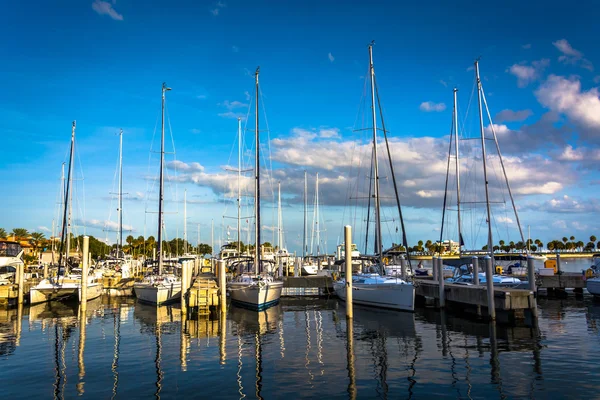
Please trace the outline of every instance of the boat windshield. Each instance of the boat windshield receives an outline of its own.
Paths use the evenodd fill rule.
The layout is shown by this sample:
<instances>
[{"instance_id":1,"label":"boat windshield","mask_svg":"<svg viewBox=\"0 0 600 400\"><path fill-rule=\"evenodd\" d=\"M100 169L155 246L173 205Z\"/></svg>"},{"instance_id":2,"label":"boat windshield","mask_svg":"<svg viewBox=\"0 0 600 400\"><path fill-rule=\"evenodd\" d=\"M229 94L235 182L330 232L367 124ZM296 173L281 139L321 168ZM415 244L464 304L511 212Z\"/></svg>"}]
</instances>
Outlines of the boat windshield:
<instances>
[{"instance_id":1,"label":"boat windshield","mask_svg":"<svg viewBox=\"0 0 600 400\"><path fill-rule=\"evenodd\" d=\"M18 243L4 242L0 242L0 257L17 257L21 251L21 247Z\"/></svg>"}]
</instances>

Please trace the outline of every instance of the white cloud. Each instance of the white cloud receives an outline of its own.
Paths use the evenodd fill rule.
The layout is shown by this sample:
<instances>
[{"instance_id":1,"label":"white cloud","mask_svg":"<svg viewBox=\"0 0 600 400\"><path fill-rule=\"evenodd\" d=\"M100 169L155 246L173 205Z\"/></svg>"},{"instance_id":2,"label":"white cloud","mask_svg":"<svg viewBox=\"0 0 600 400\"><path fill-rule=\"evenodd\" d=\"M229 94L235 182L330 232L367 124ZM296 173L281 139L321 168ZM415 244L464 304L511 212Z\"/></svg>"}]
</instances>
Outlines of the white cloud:
<instances>
[{"instance_id":1,"label":"white cloud","mask_svg":"<svg viewBox=\"0 0 600 400\"><path fill-rule=\"evenodd\" d=\"M222 103L219 103L218 105L226 108L228 111L222 113L218 113L218 116L225 118L230 118L235 119L240 118L245 119L245 114L235 110L248 107L249 104L238 101L230 101L226 100Z\"/></svg>"},{"instance_id":2,"label":"white cloud","mask_svg":"<svg viewBox=\"0 0 600 400\"><path fill-rule=\"evenodd\" d=\"M508 68L506 71L512 74L517 77L518 81L518 87L526 87L530 83L540 78L544 70L549 64L549 59L542 59L537 61L533 61L530 66L524 62L517 64L515 64Z\"/></svg>"},{"instance_id":3,"label":"white cloud","mask_svg":"<svg viewBox=\"0 0 600 400\"><path fill-rule=\"evenodd\" d=\"M443 103L436 103L429 101L421 103L419 108L421 111L428 112L440 112L445 110L447 106Z\"/></svg>"},{"instance_id":4,"label":"white cloud","mask_svg":"<svg viewBox=\"0 0 600 400\"><path fill-rule=\"evenodd\" d=\"M39 226L38 225L37 230L47 232L51 232L51 229L47 228L49 227L43 226Z\"/></svg>"},{"instance_id":5,"label":"white cloud","mask_svg":"<svg viewBox=\"0 0 600 400\"><path fill-rule=\"evenodd\" d=\"M329 53L328 54L328 58L330 62L334 62L335 59L331 52Z\"/></svg>"},{"instance_id":6,"label":"white cloud","mask_svg":"<svg viewBox=\"0 0 600 400\"><path fill-rule=\"evenodd\" d=\"M525 44L521 46L523 47L521 48L526 49L531 49L532 45L530 44Z\"/></svg>"},{"instance_id":7,"label":"white cloud","mask_svg":"<svg viewBox=\"0 0 600 400\"><path fill-rule=\"evenodd\" d=\"M583 53L573 48L570 44L566 39L560 39L552 44L563 54L557 59L561 62L567 64L578 65L593 72L593 65L590 61L583 57Z\"/></svg>"},{"instance_id":8,"label":"white cloud","mask_svg":"<svg viewBox=\"0 0 600 400\"><path fill-rule=\"evenodd\" d=\"M207 99L208 96L203 94L201 95L197 95L196 98L202 100Z\"/></svg>"},{"instance_id":9,"label":"white cloud","mask_svg":"<svg viewBox=\"0 0 600 400\"><path fill-rule=\"evenodd\" d=\"M118 222L106 220L91 219L89 220L75 220L75 224L91 228L96 228L100 229L104 231L112 232L116 232L119 230L119 226ZM123 231L132 232L136 232L136 230L130 225L123 224Z\"/></svg>"},{"instance_id":10,"label":"white cloud","mask_svg":"<svg viewBox=\"0 0 600 400\"><path fill-rule=\"evenodd\" d=\"M600 149L596 148L592 148L586 147L575 148L571 145L566 145L560 154L556 158L561 161L586 161L595 162L600 161Z\"/></svg>"},{"instance_id":11,"label":"white cloud","mask_svg":"<svg viewBox=\"0 0 600 400\"><path fill-rule=\"evenodd\" d=\"M215 5L215 7L211 9L210 10L213 16L218 16L220 12L220 9L226 7L226 4L220 1L218 1Z\"/></svg>"},{"instance_id":12,"label":"white cloud","mask_svg":"<svg viewBox=\"0 0 600 400\"><path fill-rule=\"evenodd\" d=\"M446 82L443 80L439 80L440 85L441 84L445 87L449 86L448 85L447 82Z\"/></svg>"},{"instance_id":13,"label":"white cloud","mask_svg":"<svg viewBox=\"0 0 600 400\"><path fill-rule=\"evenodd\" d=\"M500 223L502 223L513 224L514 222L511 218L504 216L499 216L501 217L496 217L495 220Z\"/></svg>"},{"instance_id":14,"label":"white cloud","mask_svg":"<svg viewBox=\"0 0 600 400\"><path fill-rule=\"evenodd\" d=\"M113 4L110 3L106 1L100 0L95 0L92 4L92 9L100 15L108 15L114 20L123 21L123 16L116 11L113 7L113 5L117 1L113 1Z\"/></svg>"},{"instance_id":15,"label":"white cloud","mask_svg":"<svg viewBox=\"0 0 600 400\"><path fill-rule=\"evenodd\" d=\"M245 119L245 114L244 114L237 112L229 111L227 112L219 113L217 114L219 117L235 119L242 118L240 119Z\"/></svg>"},{"instance_id":16,"label":"white cloud","mask_svg":"<svg viewBox=\"0 0 600 400\"><path fill-rule=\"evenodd\" d=\"M530 109L516 111L505 109L496 114L495 119L498 122L508 122L523 121L534 114Z\"/></svg>"},{"instance_id":17,"label":"white cloud","mask_svg":"<svg viewBox=\"0 0 600 400\"><path fill-rule=\"evenodd\" d=\"M514 191L517 194L529 195L538 194L553 194L563 189L563 184L557 182L551 181L541 184L525 184L517 187Z\"/></svg>"},{"instance_id":18,"label":"white cloud","mask_svg":"<svg viewBox=\"0 0 600 400\"><path fill-rule=\"evenodd\" d=\"M201 130L196 128L192 128L191 130L190 128L190 133L195 134L200 134L201 132Z\"/></svg>"},{"instance_id":19,"label":"white cloud","mask_svg":"<svg viewBox=\"0 0 600 400\"><path fill-rule=\"evenodd\" d=\"M573 77L568 79L562 76L550 75L546 81L535 91L535 95L540 103L552 110L566 115L573 122L581 127L596 130L590 134L598 138L598 129L600 129L600 102L599 93L597 88L593 88L587 91L582 91L580 81Z\"/></svg>"},{"instance_id":20,"label":"white cloud","mask_svg":"<svg viewBox=\"0 0 600 400\"><path fill-rule=\"evenodd\" d=\"M340 136L339 133L339 129L337 128L323 128L319 130L319 136L322 138L336 138Z\"/></svg>"},{"instance_id":21,"label":"white cloud","mask_svg":"<svg viewBox=\"0 0 600 400\"><path fill-rule=\"evenodd\" d=\"M251 96L249 92L247 91L245 91L244 94L246 98L247 101L250 101L251 100Z\"/></svg>"}]
</instances>

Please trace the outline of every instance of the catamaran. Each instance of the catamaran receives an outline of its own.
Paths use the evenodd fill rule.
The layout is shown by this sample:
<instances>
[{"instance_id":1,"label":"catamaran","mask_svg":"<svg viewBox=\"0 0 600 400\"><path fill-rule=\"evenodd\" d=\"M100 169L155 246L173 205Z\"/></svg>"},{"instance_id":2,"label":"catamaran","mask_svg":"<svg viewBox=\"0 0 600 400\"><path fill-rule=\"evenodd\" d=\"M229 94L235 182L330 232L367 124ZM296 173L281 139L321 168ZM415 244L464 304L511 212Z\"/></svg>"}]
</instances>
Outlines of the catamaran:
<instances>
[{"instance_id":1,"label":"catamaran","mask_svg":"<svg viewBox=\"0 0 600 400\"><path fill-rule=\"evenodd\" d=\"M369 64L371 88L372 128L373 137L372 141L373 147L372 154L373 158L374 188L373 198L375 207L375 262L370 266L375 272L363 272L353 276L353 302L357 304L406 311L414 311L415 293L415 286L411 283L398 276L385 276L385 266L383 262L383 255L380 204L379 170L377 154L377 120L375 98L375 75L373 63L373 42L369 46ZM406 236L396 181L384 123L381 115L382 126L388 155L390 169L400 220L402 225L403 243L407 248ZM336 293L342 300L346 300L346 282L344 278L334 283L334 289Z\"/></svg>"},{"instance_id":2,"label":"catamaran","mask_svg":"<svg viewBox=\"0 0 600 400\"><path fill-rule=\"evenodd\" d=\"M255 216L255 237L256 241L254 259L250 261L238 263L240 274L227 284L227 288L232 301L240 305L260 310L267 308L279 302L283 286L283 282L275 279L266 272L266 263L261 258L261 225L260 194L260 147L259 124L259 68L256 69L255 76L256 103L255 118L255 204L254 210Z\"/></svg>"},{"instance_id":3,"label":"catamaran","mask_svg":"<svg viewBox=\"0 0 600 400\"><path fill-rule=\"evenodd\" d=\"M142 281L134 283L134 292L139 301L157 305L160 305L176 301L181 295L181 278L178 272L179 268L177 263L168 266L164 265L164 253L162 245L163 211L164 171L164 157L165 151L164 144L165 140L164 123L165 93L170 90L163 82L162 89L162 111L161 134L160 169L158 228L157 242L158 258L157 268L151 267L150 273L144 277Z\"/></svg>"}]
</instances>

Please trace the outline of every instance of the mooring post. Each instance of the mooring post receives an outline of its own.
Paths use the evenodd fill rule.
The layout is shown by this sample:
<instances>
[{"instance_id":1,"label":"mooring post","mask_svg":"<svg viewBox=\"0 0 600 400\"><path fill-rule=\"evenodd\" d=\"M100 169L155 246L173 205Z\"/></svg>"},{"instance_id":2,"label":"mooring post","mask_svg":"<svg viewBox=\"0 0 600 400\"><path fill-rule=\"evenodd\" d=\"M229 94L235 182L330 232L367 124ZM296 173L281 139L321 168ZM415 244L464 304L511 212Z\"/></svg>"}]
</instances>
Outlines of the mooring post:
<instances>
[{"instance_id":1,"label":"mooring post","mask_svg":"<svg viewBox=\"0 0 600 400\"><path fill-rule=\"evenodd\" d=\"M432 270L433 280L434 282L438 282L438 277L437 262L437 258L438 257L434 256L432 258L432 266L433 264Z\"/></svg>"},{"instance_id":2,"label":"mooring post","mask_svg":"<svg viewBox=\"0 0 600 400\"><path fill-rule=\"evenodd\" d=\"M493 273L492 259L489 255L484 257L484 262L486 270L486 282L487 286L488 306L488 312L489 318L493 321L495 321L496 317L494 299Z\"/></svg>"},{"instance_id":3,"label":"mooring post","mask_svg":"<svg viewBox=\"0 0 600 400\"><path fill-rule=\"evenodd\" d=\"M220 364L225 366L227 356L226 345L226 340L227 336L226 329L227 331L226 313L222 307L220 314L219 326L220 326L219 344Z\"/></svg>"},{"instance_id":4,"label":"mooring post","mask_svg":"<svg viewBox=\"0 0 600 400\"><path fill-rule=\"evenodd\" d=\"M219 275L218 280L219 284L220 304L221 316L223 317L226 312L226 279L225 264L226 264L224 260L219 260L218 263Z\"/></svg>"},{"instance_id":5,"label":"mooring post","mask_svg":"<svg viewBox=\"0 0 600 400\"><path fill-rule=\"evenodd\" d=\"M87 298L88 268L89 268L88 262L89 260L88 256L89 252L89 236L84 236L83 239L82 269L81 272L81 285L80 302L82 306L82 310L85 310L86 306Z\"/></svg>"},{"instance_id":6,"label":"mooring post","mask_svg":"<svg viewBox=\"0 0 600 400\"><path fill-rule=\"evenodd\" d=\"M296 259L294 265L294 277L298 277L299 276L299 272L301 267L301 264L302 260Z\"/></svg>"},{"instance_id":7,"label":"mooring post","mask_svg":"<svg viewBox=\"0 0 600 400\"><path fill-rule=\"evenodd\" d=\"M537 303L536 299L537 295L537 291L535 279L535 274L534 259L530 254L527 258L527 262L528 278L529 288L533 293L533 301L531 305L531 311L533 316L537 318Z\"/></svg>"},{"instance_id":8,"label":"mooring post","mask_svg":"<svg viewBox=\"0 0 600 400\"><path fill-rule=\"evenodd\" d=\"M401 278L404 280L406 280L407 276L406 265L406 261L404 258L400 258L401 272Z\"/></svg>"},{"instance_id":9,"label":"mooring post","mask_svg":"<svg viewBox=\"0 0 600 400\"><path fill-rule=\"evenodd\" d=\"M443 261L441 257L438 257L437 262L438 273L439 283L439 307L444 309L445 305L445 289L444 285L445 285L443 273Z\"/></svg>"},{"instance_id":10,"label":"mooring post","mask_svg":"<svg viewBox=\"0 0 600 400\"><path fill-rule=\"evenodd\" d=\"M44 265L43 274L43 278L46 279L48 278L48 265L46 262Z\"/></svg>"},{"instance_id":11,"label":"mooring post","mask_svg":"<svg viewBox=\"0 0 600 400\"><path fill-rule=\"evenodd\" d=\"M356 377L354 352L353 345L353 319L347 319L346 322L347 346L347 368L349 380L347 391L351 400L357 399Z\"/></svg>"},{"instance_id":12,"label":"mooring post","mask_svg":"<svg viewBox=\"0 0 600 400\"><path fill-rule=\"evenodd\" d=\"M557 251L556 258L557 274L560 275L561 273L561 256Z\"/></svg>"},{"instance_id":13,"label":"mooring post","mask_svg":"<svg viewBox=\"0 0 600 400\"><path fill-rule=\"evenodd\" d=\"M345 232L345 270L346 292L346 315L347 319L351 320L353 317L352 276L352 229L350 225L346 225L344 230ZM346 323L353 323L351 321Z\"/></svg>"},{"instance_id":14,"label":"mooring post","mask_svg":"<svg viewBox=\"0 0 600 400\"><path fill-rule=\"evenodd\" d=\"M472 258L473 276L473 281L474 285L479 286L480 282L479 281L479 260L477 256L473 256Z\"/></svg>"},{"instance_id":15,"label":"mooring post","mask_svg":"<svg viewBox=\"0 0 600 400\"><path fill-rule=\"evenodd\" d=\"M18 305L22 305L23 304L24 294L24 265L23 263L19 263L17 267L17 271L16 272L17 274L16 279L18 282Z\"/></svg>"},{"instance_id":16,"label":"mooring post","mask_svg":"<svg viewBox=\"0 0 600 400\"><path fill-rule=\"evenodd\" d=\"M283 277L283 258L281 257L279 257L278 270L278 277L281 278Z\"/></svg>"},{"instance_id":17,"label":"mooring post","mask_svg":"<svg viewBox=\"0 0 600 400\"><path fill-rule=\"evenodd\" d=\"M189 270L189 261L183 261L181 271L181 293L180 298L181 310L181 314L187 315L187 310L186 295L188 287L189 277L188 278Z\"/></svg>"}]
</instances>

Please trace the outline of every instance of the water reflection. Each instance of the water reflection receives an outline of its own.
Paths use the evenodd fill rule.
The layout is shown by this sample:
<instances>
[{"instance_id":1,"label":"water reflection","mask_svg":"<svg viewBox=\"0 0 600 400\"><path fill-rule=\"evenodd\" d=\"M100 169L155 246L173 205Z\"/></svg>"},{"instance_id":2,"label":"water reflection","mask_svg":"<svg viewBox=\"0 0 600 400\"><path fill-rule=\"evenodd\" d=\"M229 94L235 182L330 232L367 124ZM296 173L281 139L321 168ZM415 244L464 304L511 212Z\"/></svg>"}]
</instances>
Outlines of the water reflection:
<instances>
[{"instance_id":1,"label":"water reflection","mask_svg":"<svg viewBox=\"0 0 600 400\"><path fill-rule=\"evenodd\" d=\"M19 310L14 308L0 308L0 356L4 357L14 353L20 341L21 329L20 330L21 325L19 321L23 318L19 316ZM22 306L21 308L21 314L22 312Z\"/></svg>"},{"instance_id":2,"label":"water reflection","mask_svg":"<svg viewBox=\"0 0 600 400\"><path fill-rule=\"evenodd\" d=\"M246 397L244 390L242 379L243 357L243 346L249 344L254 346L254 358L255 366L254 370L255 392L256 399L263 399L263 379L262 375L263 369L263 356L262 351L263 345L271 342L263 339L269 335L274 335L277 331L282 316L281 303L262 311L256 311L234 306L230 307L230 318L234 323L236 328L234 333L237 337L238 341L238 362L237 375L238 389L241 399Z\"/></svg>"}]
</instances>

